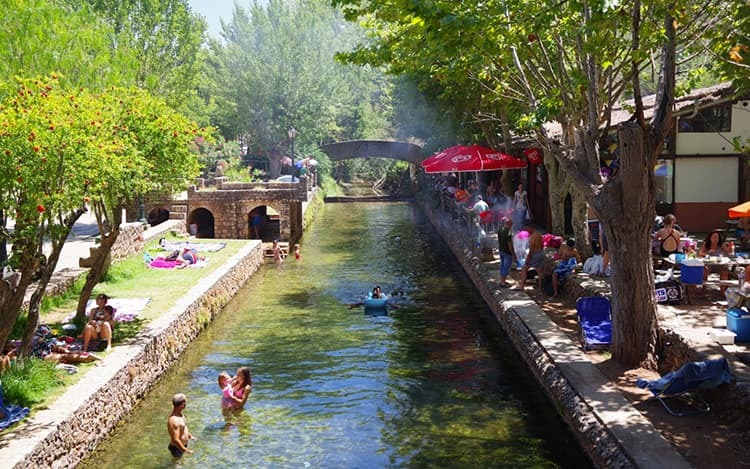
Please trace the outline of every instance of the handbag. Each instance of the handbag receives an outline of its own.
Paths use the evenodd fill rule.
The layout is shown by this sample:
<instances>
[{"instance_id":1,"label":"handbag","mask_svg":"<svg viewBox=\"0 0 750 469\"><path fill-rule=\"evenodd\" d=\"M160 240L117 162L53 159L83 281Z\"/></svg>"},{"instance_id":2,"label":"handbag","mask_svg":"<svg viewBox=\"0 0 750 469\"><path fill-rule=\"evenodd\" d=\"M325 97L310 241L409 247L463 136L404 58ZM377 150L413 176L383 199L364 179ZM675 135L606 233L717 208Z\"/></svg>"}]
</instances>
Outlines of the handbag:
<instances>
[{"instance_id":1,"label":"handbag","mask_svg":"<svg viewBox=\"0 0 750 469\"><path fill-rule=\"evenodd\" d=\"M18 287L19 283L20 283L21 273L14 271L10 265L6 265L3 269L2 280L8 283L9 287L14 290Z\"/></svg>"}]
</instances>

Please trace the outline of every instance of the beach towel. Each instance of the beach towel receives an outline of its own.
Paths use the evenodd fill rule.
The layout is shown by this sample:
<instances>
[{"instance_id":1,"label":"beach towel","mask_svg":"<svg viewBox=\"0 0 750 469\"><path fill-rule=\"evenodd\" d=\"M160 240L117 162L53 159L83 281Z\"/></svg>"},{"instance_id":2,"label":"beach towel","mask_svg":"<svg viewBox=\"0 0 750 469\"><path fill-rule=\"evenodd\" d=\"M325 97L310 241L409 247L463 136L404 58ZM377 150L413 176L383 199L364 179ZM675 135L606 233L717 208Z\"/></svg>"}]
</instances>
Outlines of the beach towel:
<instances>
[{"instance_id":1,"label":"beach towel","mask_svg":"<svg viewBox=\"0 0 750 469\"><path fill-rule=\"evenodd\" d=\"M0 381L0 414L0 432L21 420L28 415L30 410L29 408L11 404L5 404L2 388L2 384Z\"/></svg>"},{"instance_id":2,"label":"beach towel","mask_svg":"<svg viewBox=\"0 0 750 469\"><path fill-rule=\"evenodd\" d=\"M159 248L164 251L171 251L178 250L181 252L184 248L193 249L199 252L216 252L226 247L226 243L205 243L183 242L175 243L162 240L159 245Z\"/></svg>"},{"instance_id":3,"label":"beach towel","mask_svg":"<svg viewBox=\"0 0 750 469\"><path fill-rule=\"evenodd\" d=\"M148 264L150 268L166 269L170 269L178 267L182 263L176 260L172 261L161 258L157 258L152 261Z\"/></svg>"},{"instance_id":4,"label":"beach towel","mask_svg":"<svg viewBox=\"0 0 750 469\"><path fill-rule=\"evenodd\" d=\"M143 311L150 301L150 298L109 298L107 304L113 307L114 313L113 317L116 322L130 322L137 319L138 315ZM88 300L86 307L87 313L96 306L95 300ZM71 312L64 320L64 324L72 321L75 316L75 312Z\"/></svg>"}]
</instances>

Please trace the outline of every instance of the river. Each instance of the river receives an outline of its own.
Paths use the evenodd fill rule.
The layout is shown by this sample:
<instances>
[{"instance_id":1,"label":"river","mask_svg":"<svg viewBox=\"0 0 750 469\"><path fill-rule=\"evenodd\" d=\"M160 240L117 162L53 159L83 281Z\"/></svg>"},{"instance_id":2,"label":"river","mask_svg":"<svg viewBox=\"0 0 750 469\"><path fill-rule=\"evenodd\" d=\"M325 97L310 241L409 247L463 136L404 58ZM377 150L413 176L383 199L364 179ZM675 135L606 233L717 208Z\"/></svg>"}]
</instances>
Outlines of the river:
<instances>
[{"instance_id":1,"label":"river","mask_svg":"<svg viewBox=\"0 0 750 469\"><path fill-rule=\"evenodd\" d=\"M301 260L289 258L281 265L264 265L136 409L82 466L130 468L173 467L286 467L337 468L423 467L487 468L492 467L590 467L570 434L453 258L418 210L405 203L327 204L302 240ZM222 416L217 376L220 371L233 372L242 365L252 369L254 388L243 413ZM171 409L171 395L182 391L189 397L185 411L190 429L197 439L191 445L195 452L175 461L167 450L166 418ZM388 315L366 314L361 307L348 308L377 283L392 296L397 307L388 310Z\"/></svg>"}]
</instances>

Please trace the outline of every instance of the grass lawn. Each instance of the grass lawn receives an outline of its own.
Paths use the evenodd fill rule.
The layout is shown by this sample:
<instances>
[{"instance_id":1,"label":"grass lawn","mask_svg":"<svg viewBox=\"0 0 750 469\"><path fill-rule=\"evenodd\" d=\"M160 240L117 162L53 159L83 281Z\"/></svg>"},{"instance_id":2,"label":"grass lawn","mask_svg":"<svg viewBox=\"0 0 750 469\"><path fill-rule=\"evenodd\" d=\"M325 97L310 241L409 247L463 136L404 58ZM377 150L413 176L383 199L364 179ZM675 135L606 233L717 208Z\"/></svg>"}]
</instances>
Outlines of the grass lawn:
<instances>
[{"instance_id":1,"label":"grass lawn","mask_svg":"<svg viewBox=\"0 0 750 469\"><path fill-rule=\"evenodd\" d=\"M225 243L226 247L216 252L199 252L209 261L204 268L192 267L181 269L160 269L148 268L143 259L143 252L113 264L104 278L95 288L92 298L101 292L114 299L150 298L149 304L139 313L138 320L128 323L119 323L115 329L114 344L134 335L147 322L157 317L163 312L168 310L199 281L214 271L231 257L235 255L249 240L226 240L204 239L193 241L202 244ZM49 309L41 318L55 330L59 330L64 318L76 309L78 297L83 280L80 278L72 290L66 294L50 302ZM164 256L169 253L158 248L158 241L153 241L146 244L145 249L152 257ZM180 242L186 239L171 235L165 238L171 242Z\"/></svg>"},{"instance_id":2,"label":"grass lawn","mask_svg":"<svg viewBox=\"0 0 750 469\"><path fill-rule=\"evenodd\" d=\"M168 310L200 280L213 272L231 257L235 255L249 240L224 240L207 239L194 241L202 244L225 243L226 247L216 252L200 252L209 260L205 268L155 269L147 267L141 253L113 264L102 282L97 285L91 297L103 292L113 299L146 298L152 299L135 321L117 323L113 336L113 348L136 334L151 320ZM63 371L54 369L54 365L37 360L26 362L20 361L13 365L13 369L1 374L12 402L28 406L35 410L46 408L70 385L84 377L88 372L96 367L97 362L78 364L79 373L70 375ZM62 329L63 320L75 310L84 278L80 278L69 291L62 295L44 300L41 322L48 324L57 335L67 334ZM146 244L145 249L152 257L163 256L168 253L158 249L158 240ZM166 239L172 242L186 241L185 239L170 234ZM25 321L21 320L14 330L20 335ZM100 356L106 361L107 352L100 352ZM45 386L33 384L38 380Z\"/></svg>"}]
</instances>

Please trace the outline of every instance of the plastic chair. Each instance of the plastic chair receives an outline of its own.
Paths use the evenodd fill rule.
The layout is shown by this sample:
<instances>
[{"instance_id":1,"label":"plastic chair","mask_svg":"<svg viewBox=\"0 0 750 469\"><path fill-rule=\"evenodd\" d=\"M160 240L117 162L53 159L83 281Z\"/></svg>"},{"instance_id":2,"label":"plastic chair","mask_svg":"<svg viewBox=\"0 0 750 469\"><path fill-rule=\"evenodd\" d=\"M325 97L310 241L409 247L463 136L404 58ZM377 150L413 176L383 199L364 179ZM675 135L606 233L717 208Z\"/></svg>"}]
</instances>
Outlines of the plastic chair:
<instances>
[{"instance_id":1,"label":"plastic chair","mask_svg":"<svg viewBox=\"0 0 750 469\"><path fill-rule=\"evenodd\" d=\"M612 329L611 316L611 307L609 299L601 296L595 296L593 297L581 297L576 301L577 315L581 333L581 337L584 351L594 349L608 349L611 344Z\"/></svg>"},{"instance_id":2,"label":"plastic chair","mask_svg":"<svg viewBox=\"0 0 750 469\"><path fill-rule=\"evenodd\" d=\"M677 370L668 373L659 379L651 381L639 378L636 385L640 388L648 388L653 395L649 400L657 399L671 415L678 416L693 415L710 411L710 406L705 400L699 391L716 387L722 384L731 382L733 378L727 359L723 357L718 359L687 363ZM670 407L665 400L671 398L689 398L692 402L687 411L679 412Z\"/></svg>"}]
</instances>

